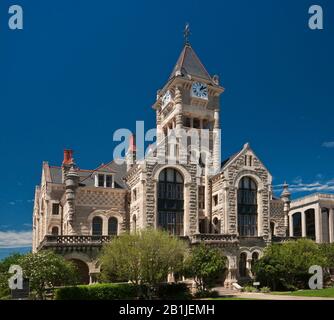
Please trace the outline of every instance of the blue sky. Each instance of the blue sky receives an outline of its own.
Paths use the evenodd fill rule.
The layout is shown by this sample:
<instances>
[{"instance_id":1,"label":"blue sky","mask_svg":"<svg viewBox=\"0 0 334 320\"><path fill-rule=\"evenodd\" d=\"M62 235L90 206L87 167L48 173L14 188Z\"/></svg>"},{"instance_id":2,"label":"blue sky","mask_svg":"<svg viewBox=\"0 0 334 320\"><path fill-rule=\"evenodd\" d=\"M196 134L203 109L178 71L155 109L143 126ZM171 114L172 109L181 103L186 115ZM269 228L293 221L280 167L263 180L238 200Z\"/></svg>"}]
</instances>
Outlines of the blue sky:
<instances>
[{"instance_id":1,"label":"blue sky","mask_svg":"<svg viewBox=\"0 0 334 320\"><path fill-rule=\"evenodd\" d=\"M221 83L226 89L221 102L221 123L223 131L223 157L227 157L248 142L272 173L275 187L286 181L292 185L293 197L312 192L334 192L334 129L333 112L334 98L333 87L334 63L334 1L240 0L227 1L219 0L120 1L100 0L91 1L57 0L1 0L0 5L0 104L2 119L0 129L1 165L0 222L0 248L11 246L29 246L28 236L30 232L34 190L40 179L42 161L46 160L55 165L61 164L63 148L74 148L77 164L82 168L93 168L111 159L113 150L112 133L120 127L134 129L136 120L145 120L146 129L154 127L155 115L151 108L157 91L166 81L182 48L183 42L182 32L186 22L190 22L192 31L191 42L195 50L210 73L220 75ZM10 31L8 27L8 6L17 3L24 8L24 31ZM324 31L311 31L308 27L308 8L313 4L323 5L324 13ZM10 230L15 236L8 240Z\"/></svg>"}]
</instances>

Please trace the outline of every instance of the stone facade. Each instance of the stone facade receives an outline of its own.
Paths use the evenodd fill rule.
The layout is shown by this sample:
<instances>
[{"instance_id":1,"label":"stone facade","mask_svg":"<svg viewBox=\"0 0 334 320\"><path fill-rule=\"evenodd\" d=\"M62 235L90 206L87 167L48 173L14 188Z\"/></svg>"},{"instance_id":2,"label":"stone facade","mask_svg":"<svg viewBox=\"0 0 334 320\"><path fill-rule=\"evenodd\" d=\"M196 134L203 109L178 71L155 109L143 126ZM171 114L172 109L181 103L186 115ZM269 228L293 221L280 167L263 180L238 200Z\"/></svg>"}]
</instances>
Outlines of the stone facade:
<instances>
[{"instance_id":1,"label":"stone facade","mask_svg":"<svg viewBox=\"0 0 334 320\"><path fill-rule=\"evenodd\" d=\"M264 248L273 241L283 241L288 235L288 218L295 210L290 213L290 194L286 185L280 199L273 198L271 174L248 144L237 153L222 162L220 147L220 97L224 91L217 76L211 77L207 72L190 45L186 44L167 83L158 93L153 108L156 114L157 143L144 159L139 159L135 139L131 137L125 163L113 161L94 170L81 170L75 164L72 151L65 150L63 164L58 167L50 166L47 162L43 162L41 185L36 188L33 218L33 251L52 249L77 263L90 277L82 278L92 283L99 270L97 255L103 244L123 232L137 232L146 228L164 228L188 241L191 246L201 243L220 248L228 260L228 269L223 279L226 286L252 277L251 264L261 256ZM333 224L333 209L330 209L329 220ZM333 226L328 233L333 241ZM191 138L198 133L199 139ZM201 148L206 140L206 149ZM316 236L320 239L319 229Z\"/></svg>"}]
</instances>

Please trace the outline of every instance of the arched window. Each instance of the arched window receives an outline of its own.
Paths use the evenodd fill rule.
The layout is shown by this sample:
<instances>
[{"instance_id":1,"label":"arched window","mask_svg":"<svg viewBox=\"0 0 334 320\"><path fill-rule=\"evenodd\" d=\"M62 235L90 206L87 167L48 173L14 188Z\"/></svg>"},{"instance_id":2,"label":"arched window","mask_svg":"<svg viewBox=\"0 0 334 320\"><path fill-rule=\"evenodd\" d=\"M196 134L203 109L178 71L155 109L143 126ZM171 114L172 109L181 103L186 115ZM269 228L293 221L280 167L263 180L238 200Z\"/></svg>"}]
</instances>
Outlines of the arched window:
<instances>
[{"instance_id":1,"label":"arched window","mask_svg":"<svg viewBox=\"0 0 334 320\"><path fill-rule=\"evenodd\" d=\"M257 201L257 186L253 179L249 177L245 177L241 179L239 184L238 195L238 230L240 236L257 236L257 208L258 210Z\"/></svg>"},{"instance_id":2,"label":"arched window","mask_svg":"<svg viewBox=\"0 0 334 320\"><path fill-rule=\"evenodd\" d=\"M158 191L158 227L164 230L166 230L170 233L176 235L183 235L184 202L183 191L184 187L183 178L181 174L176 170L172 168L167 168L161 172L159 176Z\"/></svg>"},{"instance_id":3,"label":"arched window","mask_svg":"<svg viewBox=\"0 0 334 320\"><path fill-rule=\"evenodd\" d=\"M293 236L296 237L302 237L302 227L301 216L301 212L296 212L298 213L294 213L292 217L293 221Z\"/></svg>"},{"instance_id":4,"label":"arched window","mask_svg":"<svg viewBox=\"0 0 334 320\"><path fill-rule=\"evenodd\" d=\"M275 223L274 222L270 222L270 228L272 237L273 236L275 236Z\"/></svg>"},{"instance_id":5,"label":"arched window","mask_svg":"<svg viewBox=\"0 0 334 320\"><path fill-rule=\"evenodd\" d=\"M111 217L110 219L109 217L108 224L108 235L111 236L116 236L118 233L118 222L117 218L113 217Z\"/></svg>"},{"instance_id":6,"label":"arched window","mask_svg":"<svg viewBox=\"0 0 334 320\"><path fill-rule=\"evenodd\" d=\"M247 255L246 253L242 253L240 254L239 263L239 273L240 277L246 277L247 275L247 270L246 266L247 260Z\"/></svg>"},{"instance_id":7,"label":"arched window","mask_svg":"<svg viewBox=\"0 0 334 320\"><path fill-rule=\"evenodd\" d=\"M103 232L103 221L101 217L94 217L92 223L92 235L95 236L101 236Z\"/></svg>"},{"instance_id":8,"label":"arched window","mask_svg":"<svg viewBox=\"0 0 334 320\"><path fill-rule=\"evenodd\" d=\"M219 234L220 232L220 221L216 216L213 220L213 233L215 234Z\"/></svg>"},{"instance_id":9,"label":"arched window","mask_svg":"<svg viewBox=\"0 0 334 320\"><path fill-rule=\"evenodd\" d=\"M253 273L254 266L257 261L258 261L259 257L259 253L257 252L253 252L252 257L251 265L252 271Z\"/></svg>"},{"instance_id":10,"label":"arched window","mask_svg":"<svg viewBox=\"0 0 334 320\"><path fill-rule=\"evenodd\" d=\"M54 236L58 236L59 234L59 228L56 226L52 228L51 234Z\"/></svg>"}]
</instances>

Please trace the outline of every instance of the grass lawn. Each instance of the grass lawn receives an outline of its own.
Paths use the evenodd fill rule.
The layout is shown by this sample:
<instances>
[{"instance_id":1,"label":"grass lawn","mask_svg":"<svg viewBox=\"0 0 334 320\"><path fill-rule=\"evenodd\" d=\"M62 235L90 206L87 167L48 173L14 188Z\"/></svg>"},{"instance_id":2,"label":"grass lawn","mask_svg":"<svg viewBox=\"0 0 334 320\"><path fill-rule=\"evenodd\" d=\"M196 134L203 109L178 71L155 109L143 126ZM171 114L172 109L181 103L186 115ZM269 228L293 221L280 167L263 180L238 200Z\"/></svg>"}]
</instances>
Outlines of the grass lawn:
<instances>
[{"instance_id":1,"label":"grass lawn","mask_svg":"<svg viewBox=\"0 0 334 320\"><path fill-rule=\"evenodd\" d=\"M318 290L305 290L290 292L274 292L270 294L279 295L300 296L309 297L322 297L333 298L334 296L334 286L333 288L329 288Z\"/></svg>"}]
</instances>

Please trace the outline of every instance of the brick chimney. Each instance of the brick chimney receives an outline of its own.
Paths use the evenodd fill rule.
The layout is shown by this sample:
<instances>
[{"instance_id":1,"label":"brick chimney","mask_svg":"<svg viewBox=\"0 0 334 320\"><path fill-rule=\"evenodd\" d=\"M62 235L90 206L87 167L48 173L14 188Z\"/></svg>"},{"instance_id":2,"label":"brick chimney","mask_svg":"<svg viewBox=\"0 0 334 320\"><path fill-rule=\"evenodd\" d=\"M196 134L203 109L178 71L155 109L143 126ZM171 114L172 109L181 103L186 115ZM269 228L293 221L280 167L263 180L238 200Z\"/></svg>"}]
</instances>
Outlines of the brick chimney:
<instances>
[{"instance_id":1,"label":"brick chimney","mask_svg":"<svg viewBox=\"0 0 334 320\"><path fill-rule=\"evenodd\" d=\"M71 167L74 163L73 154L73 150L69 149L65 149L64 152L64 156L62 164L62 183L65 183L66 174L67 174Z\"/></svg>"},{"instance_id":2,"label":"brick chimney","mask_svg":"<svg viewBox=\"0 0 334 320\"><path fill-rule=\"evenodd\" d=\"M64 153L63 166L65 165L69 165L73 163L73 150L69 149L65 149L64 152Z\"/></svg>"}]
</instances>

